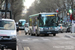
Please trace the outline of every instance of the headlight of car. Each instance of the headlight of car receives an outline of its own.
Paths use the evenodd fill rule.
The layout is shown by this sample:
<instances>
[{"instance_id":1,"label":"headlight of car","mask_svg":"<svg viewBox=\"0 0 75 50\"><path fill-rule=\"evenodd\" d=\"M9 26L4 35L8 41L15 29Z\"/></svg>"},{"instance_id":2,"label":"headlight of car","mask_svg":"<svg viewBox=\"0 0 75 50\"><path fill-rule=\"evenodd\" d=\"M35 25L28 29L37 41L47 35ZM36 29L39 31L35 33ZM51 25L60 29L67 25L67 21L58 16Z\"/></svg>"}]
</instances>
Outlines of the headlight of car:
<instances>
[{"instance_id":1,"label":"headlight of car","mask_svg":"<svg viewBox=\"0 0 75 50\"><path fill-rule=\"evenodd\" d=\"M55 27L55 31L58 31L60 29L57 27Z\"/></svg>"},{"instance_id":2,"label":"headlight of car","mask_svg":"<svg viewBox=\"0 0 75 50\"><path fill-rule=\"evenodd\" d=\"M39 31L43 31L43 28L39 28Z\"/></svg>"},{"instance_id":3,"label":"headlight of car","mask_svg":"<svg viewBox=\"0 0 75 50\"><path fill-rule=\"evenodd\" d=\"M13 39L17 37L14 35L9 38L13 38Z\"/></svg>"}]
</instances>

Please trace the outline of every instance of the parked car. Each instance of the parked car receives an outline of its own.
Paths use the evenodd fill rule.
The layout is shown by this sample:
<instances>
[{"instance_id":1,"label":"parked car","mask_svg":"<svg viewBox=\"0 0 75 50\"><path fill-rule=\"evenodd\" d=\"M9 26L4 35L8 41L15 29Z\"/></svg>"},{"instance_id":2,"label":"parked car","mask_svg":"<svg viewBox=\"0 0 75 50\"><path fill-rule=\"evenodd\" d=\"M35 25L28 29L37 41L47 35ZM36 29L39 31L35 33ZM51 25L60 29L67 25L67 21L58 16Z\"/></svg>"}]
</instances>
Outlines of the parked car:
<instances>
[{"instance_id":1,"label":"parked car","mask_svg":"<svg viewBox=\"0 0 75 50\"><path fill-rule=\"evenodd\" d=\"M26 36L29 32L29 23L25 23L25 29L24 27L25 34Z\"/></svg>"},{"instance_id":2,"label":"parked car","mask_svg":"<svg viewBox=\"0 0 75 50\"><path fill-rule=\"evenodd\" d=\"M17 39L16 26L15 21L12 19L0 19L0 45L4 46L13 50L16 50L16 46L17 42L16 37ZM1 49L1 48L0 47L0 49Z\"/></svg>"},{"instance_id":3,"label":"parked car","mask_svg":"<svg viewBox=\"0 0 75 50\"><path fill-rule=\"evenodd\" d=\"M66 25L62 24L60 24L56 27L58 27L58 32L62 32L60 33L66 32L67 28Z\"/></svg>"}]
</instances>

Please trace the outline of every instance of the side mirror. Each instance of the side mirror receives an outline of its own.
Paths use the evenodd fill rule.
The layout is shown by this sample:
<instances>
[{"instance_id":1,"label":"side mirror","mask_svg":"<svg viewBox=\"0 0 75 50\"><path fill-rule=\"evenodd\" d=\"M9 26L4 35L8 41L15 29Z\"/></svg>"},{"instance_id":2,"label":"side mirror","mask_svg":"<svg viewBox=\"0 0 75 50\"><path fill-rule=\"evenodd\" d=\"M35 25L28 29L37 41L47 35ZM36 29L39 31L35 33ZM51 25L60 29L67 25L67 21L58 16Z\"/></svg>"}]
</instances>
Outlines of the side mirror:
<instances>
[{"instance_id":1,"label":"side mirror","mask_svg":"<svg viewBox=\"0 0 75 50\"><path fill-rule=\"evenodd\" d=\"M39 19L40 19L41 15L41 14L36 18Z\"/></svg>"}]
</instances>

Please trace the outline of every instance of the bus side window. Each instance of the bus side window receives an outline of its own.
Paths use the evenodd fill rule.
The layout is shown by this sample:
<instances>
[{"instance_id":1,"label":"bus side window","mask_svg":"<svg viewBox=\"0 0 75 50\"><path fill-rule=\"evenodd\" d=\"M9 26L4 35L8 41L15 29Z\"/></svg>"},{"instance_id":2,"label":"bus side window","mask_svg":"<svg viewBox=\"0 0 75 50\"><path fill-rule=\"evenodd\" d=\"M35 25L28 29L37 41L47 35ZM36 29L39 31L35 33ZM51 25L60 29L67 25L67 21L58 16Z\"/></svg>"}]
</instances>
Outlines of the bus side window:
<instances>
[{"instance_id":1,"label":"bus side window","mask_svg":"<svg viewBox=\"0 0 75 50\"><path fill-rule=\"evenodd\" d=\"M29 21L29 25L32 26L32 19L30 17Z\"/></svg>"}]
</instances>

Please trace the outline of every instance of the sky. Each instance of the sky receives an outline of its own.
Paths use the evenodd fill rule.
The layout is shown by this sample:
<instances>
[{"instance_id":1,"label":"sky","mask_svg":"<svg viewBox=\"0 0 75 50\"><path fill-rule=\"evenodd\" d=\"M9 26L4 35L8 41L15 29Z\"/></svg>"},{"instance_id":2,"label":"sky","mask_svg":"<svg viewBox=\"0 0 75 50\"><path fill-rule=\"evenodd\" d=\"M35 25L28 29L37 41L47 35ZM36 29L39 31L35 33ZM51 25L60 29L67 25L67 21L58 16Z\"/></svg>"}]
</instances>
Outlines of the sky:
<instances>
[{"instance_id":1,"label":"sky","mask_svg":"<svg viewBox=\"0 0 75 50\"><path fill-rule=\"evenodd\" d=\"M31 5L35 0L25 0L24 4L28 9Z\"/></svg>"}]
</instances>

